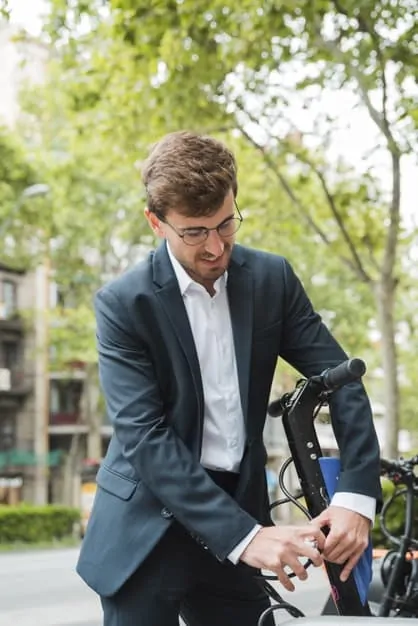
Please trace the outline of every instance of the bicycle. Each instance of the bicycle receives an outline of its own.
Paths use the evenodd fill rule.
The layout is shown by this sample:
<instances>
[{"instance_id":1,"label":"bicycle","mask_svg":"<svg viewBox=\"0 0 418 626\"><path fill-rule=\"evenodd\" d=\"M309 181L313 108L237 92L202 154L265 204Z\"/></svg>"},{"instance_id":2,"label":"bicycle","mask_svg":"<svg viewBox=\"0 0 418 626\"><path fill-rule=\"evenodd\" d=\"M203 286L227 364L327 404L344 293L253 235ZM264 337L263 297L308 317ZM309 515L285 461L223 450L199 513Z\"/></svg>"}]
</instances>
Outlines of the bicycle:
<instances>
[{"instance_id":1,"label":"bicycle","mask_svg":"<svg viewBox=\"0 0 418 626\"><path fill-rule=\"evenodd\" d=\"M418 495L418 477L413 470L418 464L418 455L409 459L389 460L381 458L382 475L389 479L395 486L395 492L384 502L380 515L380 525L382 532L388 541L397 548L388 551L385 556L376 561L374 571L374 578L370 587L369 600L373 614L384 617L393 616L412 618L418 618L418 557L413 551L418 549L418 541L414 536L414 529L415 499ZM400 498L404 499L404 523L403 530L399 536L392 535L387 524L387 514L391 507Z\"/></svg>"},{"instance_id":2,"label":"bicycle","mask_svg":"<svg viewBox=\"0 0 418 626\"><path fill-rule=\"evenodd\" d=\"M285 394L280 398L269 405L268 412L271 417L282 417L283 424L291 455L282 467L279 476L279 484L286 497L273 503L272 507L288 502L293 502L310 518L315 517L328 507L330 500L329 491L321 465L322 452L314 426L314 421L321 407L325 405L333 392L345 385L360 379L366 371L365 363L359 359L350 359L333 368L329 369L320 375L300 380L293 391ZM342 616L359 616L368 617L372 615L364 591L365 585L352 573L345 583L340 582L341 565L325 562L325 567L330 583L332 596L338 614ZM260 616L257 626L263 626L268 615L278 610L285 610L293 617L300 618L305 616L298 608L286 602L269 582L275 576L263 576L261 584L275 603ZM293 461L301 487L301 493L296 497L289 493L284 485L283 476L287 468ZM306 507L302 506L297 500L303 496L306 502ZM309 560L304 567L310 565Z\"/></svg>"}]
</instances>

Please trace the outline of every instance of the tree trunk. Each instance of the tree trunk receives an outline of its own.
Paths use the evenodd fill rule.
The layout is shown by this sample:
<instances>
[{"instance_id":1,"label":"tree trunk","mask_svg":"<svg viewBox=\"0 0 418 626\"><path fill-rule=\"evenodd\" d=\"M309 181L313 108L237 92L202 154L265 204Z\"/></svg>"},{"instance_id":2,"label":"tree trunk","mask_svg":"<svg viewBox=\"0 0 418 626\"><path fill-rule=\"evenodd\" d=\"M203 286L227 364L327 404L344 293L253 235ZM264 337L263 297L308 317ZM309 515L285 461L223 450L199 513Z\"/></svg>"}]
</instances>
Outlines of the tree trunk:
<instances>
[{"instance_id":1,"label":"tree trunk","mask_svg":"<svg viewBox=\"0 0 418 626\"><path fill-rule=\"evenodd\" d=\"M72 435L69 449L64 462L63 471L63 481L62 500L65 505L70 506L78 506L77 498L75 496L74 489L75 481L79 480L81 463L83 448L81 440L82 435L77 432Z\"/></svg>"},{"instance_id":2,"label":"tree trunk","mask_svg":"<svg viewBox=\"0 0 418 626\"><path fill-rule=\"evenodd\" d=\"M102 439L101 435L102 417L98 409L99 399L99 390L97 380L97 370L96 365L86 364L86 377L84 381L82 408L83 406L83 422L88 425L87 442L87 458L99 462L102 456Z\"/></svg>"},{"instance_id":3,"label":"tree trunk","mask_svg":"<svg viewBox=\"0 0 418 626\"><path fill-rule=\"evenodd\" d=\"M384 382L383 386L385 413L384 418L384 426L385 440L383 448L383 455L390 458L398 458L399 406L399 391L397 371L397 354L395 340L394 303L396 287L393 278L383 279L376 285L374 290L378 315L378 322L381 335L381 343L382 363L384 375Z\"/></svg>"}]
</instances>

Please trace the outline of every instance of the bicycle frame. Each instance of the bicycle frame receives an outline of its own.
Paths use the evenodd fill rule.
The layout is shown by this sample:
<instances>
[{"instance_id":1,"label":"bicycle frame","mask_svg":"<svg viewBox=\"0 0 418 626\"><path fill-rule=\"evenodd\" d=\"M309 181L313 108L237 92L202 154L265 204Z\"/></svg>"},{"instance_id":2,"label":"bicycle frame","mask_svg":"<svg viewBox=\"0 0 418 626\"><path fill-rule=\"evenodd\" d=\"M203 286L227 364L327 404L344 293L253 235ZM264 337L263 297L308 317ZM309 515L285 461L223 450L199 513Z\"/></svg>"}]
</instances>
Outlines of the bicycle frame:
<instances>
[{"instance_id":1,"label":"bicycle frame","mask_svg":"<svg viewBox=\"0 0 418 626\"><path fill-rule=\"evenodd\" d=\"M413 534L414 507L416 478L413 473L412 467L416 462L417 457L414 457L404 465L382 459L382 465L386 470L390 479L390 473L398 474L397 479L391 481L395 484L401 484L405 485L404 493L406 494L405 511L405 526L401 537L396 542L398 549L393 553L394 557L390 572L389 578L384 589L378 612L378 617L386 617L390 615L391 610L395 607L402 612L411 613L417 617L418 606L416 607L411 605L408 597L398 598L397 592L398 582L402 574L407 555L411 548L411 541ZM411 574L411 585L415 584L413 572ZM409 467L410 471L405 471L405 465ZM383 509L380 517L384 516ZM390 499L389 506L392 501Z\"/></svg>"},{"instance_id":2,"label":"bicycle frame","mask_svg":"<svg viewBox=\"0 0 418 626\"><path fill-rule=\"evenodd\" d=\"M402 572L407 553L408 553L412 528L407 528L404 535L401 540L401 543L398 550L395 555L395 559L392 567L387 586L384 591L381 603L379 607L378 614L379 617L385 617L389 616L394 603L394 599L396 596L396 590L399 578ZM413 515L414 496L413 491L408 490L406 497L406 525L411 527L411 522Z\"/></svg>"},{"instance_id":3,"label":"bicycle frame","mask_svg":"<svg viewBox=\"0 0 418 626\"><path fill-rule=\"evenodd\" d=\"M313 517L318 515L329 506L329 499L319 461L322 452L314 426L314 418L315 412L321 402L321 397L311 380L301 381L284 407L282 419L290 450L309 512ZM341 582L339 577L343 567L334 563L324 562L330 583L333 599L339 614L343 616L371 616L368 604L362 604L352 573L346 582Z\"/></svg>"}]
</instances>

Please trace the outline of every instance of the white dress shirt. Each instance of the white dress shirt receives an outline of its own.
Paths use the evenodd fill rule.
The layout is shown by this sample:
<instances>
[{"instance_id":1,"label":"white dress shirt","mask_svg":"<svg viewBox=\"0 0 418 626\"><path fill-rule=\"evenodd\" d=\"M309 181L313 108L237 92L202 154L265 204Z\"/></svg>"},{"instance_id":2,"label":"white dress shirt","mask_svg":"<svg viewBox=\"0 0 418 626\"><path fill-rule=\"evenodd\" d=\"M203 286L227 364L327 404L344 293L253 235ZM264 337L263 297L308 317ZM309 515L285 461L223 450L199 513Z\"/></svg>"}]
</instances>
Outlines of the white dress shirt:
<instances>
[{"instance_id":1,"label":"white dress shirt","mask_svg":"<svg viewBox=\"0 0 418 626\"><path fill-rule=\"evenodd\" d=\"M214 282L215 295L211 296L204 287L192 279L174 256L167 243L168 253L177 279L190 324L200 367L204 399L204 413L201 464L208 469L238 473L245 446L245 433L244 420L241 403L235 352L226 286L227 280L227 272ZM363 495L347 493L336 493L332 500L332 504L356 511L373 520L375 515L375 499ZM228 557L233 563L237 563L241 554L261 527L257 524L252 531L235 547Z\"/></svg>"},{"instance_id":2,"label":"white dress shirt","mask_svg":"<svg viewBox=\"0 0 418 626\"><path fill-rule=\"evenodd\" d=\"M232 329L226 287L227 275L223 274L214 284L215 294L212 298L203 286L192 280L168 248L170 257L179 285L190 324L200 366L204 399L204 414L201 464L209 469L234 472L238 473L245 446L245 434Z\"/></svg>"}]
</instances>

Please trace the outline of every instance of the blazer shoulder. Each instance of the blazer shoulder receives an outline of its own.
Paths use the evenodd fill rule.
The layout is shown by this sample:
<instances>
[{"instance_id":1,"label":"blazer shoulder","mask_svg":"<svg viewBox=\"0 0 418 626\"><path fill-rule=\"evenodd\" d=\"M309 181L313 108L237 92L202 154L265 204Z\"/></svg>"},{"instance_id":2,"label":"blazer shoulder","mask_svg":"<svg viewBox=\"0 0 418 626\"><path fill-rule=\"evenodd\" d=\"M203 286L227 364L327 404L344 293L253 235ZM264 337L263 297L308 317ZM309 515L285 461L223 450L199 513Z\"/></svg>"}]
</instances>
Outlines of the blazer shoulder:
<instances>
[{"instance_id":1,"label":"blazer shoulder","mask_svg":"<svg viewBox=\"0 0 418 626\"><path fill-rule=\"evenodd\" d=\"M97 291L95 295L98 296L109 293L119 299L126 300L131 300L138 295L142 293L146 293L150 291L152 287L152 262L155 251L151 251L146 258L140 261L130 268L126 270L116 277L102 285Z\"/></svg>"},{"instance_id":2,"label":"blazer shoulder","mask_svg":"<svg viewBox=\"0 0 418 626\"><path fill-rule=\"evenodd\" d=\"M257 272L265 273L271 271L276 272L280 269L282 271L290 270L291 266L288 260L283 256L269 252L257 249L236 245L237 251L237 258L241 260L252 269Z\"/></svg>"}]
</instances>

